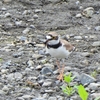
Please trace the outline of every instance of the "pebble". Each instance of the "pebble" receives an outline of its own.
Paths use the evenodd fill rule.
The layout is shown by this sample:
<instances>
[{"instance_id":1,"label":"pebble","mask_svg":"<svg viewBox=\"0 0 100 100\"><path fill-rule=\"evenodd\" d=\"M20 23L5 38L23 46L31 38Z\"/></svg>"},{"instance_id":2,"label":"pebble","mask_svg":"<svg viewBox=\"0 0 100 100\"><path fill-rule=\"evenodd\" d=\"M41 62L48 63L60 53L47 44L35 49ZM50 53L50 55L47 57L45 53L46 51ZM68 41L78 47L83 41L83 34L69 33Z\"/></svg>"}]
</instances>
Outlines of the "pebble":
<instances>
[{"instance_id":1,"label":"pebble","mask_svg":"<svg viewBox=\"0 0 100 100\"><path fill-rule=\"evenodd\" d=\"M93 96L95 98L99 97L100 98L100 93L94 93L90 95ZM100 100L100 99L99 99L96 100Z\"/></svg>"},{"instance_id":2,"label":"pebble","mask_svg":"<svg viewBox=\"0 0 100 100\"><path fill-rule=\"evenodd\" d=\"M33 17L34 19L38 19L38 15L36 13Z\"/></svg>"},{"instance_id":3,"label":"pebble","mask_svg":"<svg viewBox=\"0 0 100 100\"><path fill-rule=\"evenodd\" d=\"M57 100L64 100L64 97L60 96L57 95Z\"/></svg>"},{"instance_id":4,"label":"pebble","mask_svg":"<svg viewBox=\"0 0 100 100\"><path fill-rule=\"evenodd\" d=\"M38 54L34 54L33 53L32 58L39 59L43 57L43 55Z\"/></svg>"},{"instance_id":5,"label":"pebble","mask_svg":"<svg viewBox=\"0 0 100 100\"><path fill-rule=\"evenodd\" d=\"M42 87L47 87L52 85L52 82L48 81L47 81L43 83Z\"/></svg>"},{"instance_id":6,"label":"pebble","mask_svg":"<svg viewBox=\"0 0 100 100\"><path fill-rule=\"evenodd\" d=\"M14 75L15 74L11 73L6 76L7 78L7 80L12 81L16 79L14 79Z\"/></svg>"},{"instance_id":7,"label":"pebble","mask_svg":"<svg viewBox=\"0 0 100 100\"><path fill-rule=\"evenodd\" d=\"M95 29L96 31L100 31L100 26L96 26Z\"/></svg>"},{"instance_id":8,"label":"pebble","mask_svg":"<svg viewBox=\"0 0 100 100\"><path fill-rule=\"evenodd\" d=\"M24 100L28 99L27 100L34 98L32 97L34 96L28 95L24 95L21 97L25 99Z\"/></svg>"},{"instance_id":9,"label":"pebble","mask_svg":"<svg viewBox=\"0 0 100 100\"><path fill-rule=\"evenodd\" d=\"M9 69L1 69L1 73L3 74L7 74L8 70Z\"/></svg>"},{"instance_id":10,"label":"pebble","mask_svg":"<svg viewBox=\"0 0 100 100\"><path fill-rule=\"evenodd\" d=\"M4 3L8 3L12 2L12 0L3 0Z\"/></svg>"},{"instance_id":11,"label":"pebble","mask_svg":"<svg viewBox=\"0 0 100 100\"><path fill-rule=\"evenodd\" d=\"M6 93L2 90L0 90L0 95L4 95Z\"/></svg>"},{"instance_id":12,"label":"pebble","mask_svg":"<svg viewBox=\"0 0 100 100\"><path fill-rule=\"evenodd\" d=\"M92 46L93 46L97 47L100 46L100 41L96 41L94 42L93 42Z\"/></svg>"},{"instance_id":13,"label":"pebble","mask_svg":"<svg viewBox=\"0 0 100 100\"><path fill-rule=\"evenodd\" d=\"M54 93L55 91L51 89L47 90L44 91L47 93Z\"/></svg>"},{"instance_id":14,"label":"pebble","mask_svg":"<svg viewBox=\"0 0 100 100\"><path fill-rule=\"evenodd\" d=\"M88 87L90 88L88 89L94 90L98 90L98 89L100 86L100 84L96 83L90 83Z\"/></svg>"},{"instance_id":15,"label":"pebble","mask_svg":"<svg viewBox=\"0 0 100 100\"><path fill-rule=\"evenodd\" d=\"M21 73L17 72L15 73L14 74L14 78L17 79L22 79L23 75Z\"/></svg>"},{"instance_id":16,"label":"pebble","mask_svg":"<svg viewBox=\"0 0 100 100\"><path fill-rule=\"evenodd\" d=\"M81 64L86 65L86 66L90 64L89 63L88 60L84 59L86 60L81 61Z\"/></svg>"},{"instance_id":17,"label":"pebble","mask_svg":"<svg viewBox=\"0 0 100 100\"><path fill-rule=\"evenodd\" d=\"M31 100L46 100L48 99L40 98L36 98L34 99Z\"/></svg>"},{"instance_id":18,"label":"pebble","mask_svg":"<svg viewBox=\"0 0 100 100\"><path fill-rule=\"evenodd\" d=\"M13 57L15 58L19 58L17 57L23 56L21 55L25 52L22 51L21 52L13 53Z\"/></svg>"},{"instance_id":19,"label":"pebble","mask_svg":"<svg viewBox=\"0 0 100 100\"><path fill-rule=\"evenodd\" d=\"M57 98L55 97L49 97L48 100L57 100Z\"/></svg>"},{"instance_id":20,"label":"pebble","mask_svg":"<svg viewBox=\"0 0 100 100\"><path fill-rule=\"evenodd\" d=\"M44 66L49 68L53 70L55 66L52 64L47 63L45 64L44 65Z\"/></svg>"},{"instance_id":21,"label":"pebble","mask_svg":"<svg viewBox=\"0 0 100 100\"><path fill-rule=\"evenodd\" d=\"M84 52L80 54L85 57L89 57L93 54L88 52Z\"/></svg>"},{"instance_id":22,"label":"pebble","mask_svg":"<svg viewBox=\"0 0 100 100\"><path fill-rule=\"evenodd\" d=\"M87 74L83 73L80 75L80 81L83 85L95 82L96 80L96 79Z\"/></svg>"},{"instance_id":23,"label":"pebble","mask_svg":"<svg viewBox=\"0 0 100 100\"><path fill-rule=\"evenodd\" d=\"M33 67L34 63L32 60L28 60L27 63L28 67Z\"/></svg>"},{"instance_id":24,"label":"pebble","mask_svg":"<svg viewBox=\"0 0 100 100\"><path fill-rule=\"evenodd\" d=\"M52 69L47 67L43 67L41 71L41 74L44 75L48 75L53 74L53 73Z\"/></svg>"},{"instance_id":25,"label":"pebble","mask_svg":"<svg viewBox=\"0 0 100 100\"><path fill-rule=\"evenodd\" d=\"M24 29L22 33L24 34L28 34L30 32L30 28L25 28L27 29Z\"/></svg>"},{"instance_id":26,"label":"pebble","mask_svg":"<svg viewBox=\"0 0 100 100\"><path fill-rule=\"evenodd\" d=\"M12 15L10 13L6 13L4 17L11 17Z\"/></svg>"},{"instance_id":27,"label":"pebble","mask_svg":"<svg viewBox=\"0 0 100 100\"><path fill-rule=\"evenodd\" d=\"M39 9L35 9L35 11L33 12L38 13L42 11L43 10Z\"/></svg>"},{"instance_id":28,"label":"pebble","mask_svg":"<svg viewBox=\"0 0 100 100\"><path fill-rule=\"evenodd\" d=\"M2 89L4 92L8 93L10 89L5 85Z\"/></svg>"},{"instance_id":29,"label":"pebble","mask_svg":"<svg viewBox=\"0 0 100 100\"><path fill-rule=\"evenodd\" d=\"M42 69L42 67L43 66L39 65L35 68L38 70Z\"/></svg>"},{"instance_id":30,"label":"pebble","mask_svg":"<svg viewBox=\"0 0 100 100\"><path fill-rule=\"evenodd\" d=\"M74 36L74 39L81 40L82 40L82 37L80 36Z\"/></svg>"},{"instance_id":31,"label":"pebble","mask_svg":"<svg viewBox=\"0 0 100 100\"><path fill-rule=\"evenodd\" d=\"M76 18L81 18L82 16L82 14L80 13L78 14L76 14Z\"/></svg>"}]
</instances>

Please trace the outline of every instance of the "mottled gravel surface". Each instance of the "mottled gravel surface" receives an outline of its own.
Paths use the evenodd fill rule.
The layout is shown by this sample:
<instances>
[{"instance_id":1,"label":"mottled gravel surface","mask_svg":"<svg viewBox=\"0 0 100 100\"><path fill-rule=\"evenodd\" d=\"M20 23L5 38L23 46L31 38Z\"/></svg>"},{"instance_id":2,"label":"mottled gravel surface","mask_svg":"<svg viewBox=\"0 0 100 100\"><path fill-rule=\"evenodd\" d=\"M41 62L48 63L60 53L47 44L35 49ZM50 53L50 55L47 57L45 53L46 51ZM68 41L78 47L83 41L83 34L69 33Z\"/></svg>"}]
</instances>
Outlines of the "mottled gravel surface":
<instances>
[{"instance_id":1,"label":"mottled gravel surface","mask_svg":"<svg viewBox=\"0 0 100 100\"><path fill-rule=\"evenodd\" d=\"M50 31L55 31L63 38L67 40L73 44L77 48L69 57L65 62L65 70L64 72L67 76L71 72L75 78L71 84L73 86L76 84L83 84L88 92L89 94L88 100L94 100L95 98L100 96L100 0L78 0L80 1L74 0L1 0L0 3L0 100L81 100L78 94L76 93L69 97L63 93L60 87L65 83L57 80L58 71L55 58L51 58L49 55L45 55L45 51L44 44L46 34ZM86 11L88 7L93 9Z\"/></svg>"}]
</instances>

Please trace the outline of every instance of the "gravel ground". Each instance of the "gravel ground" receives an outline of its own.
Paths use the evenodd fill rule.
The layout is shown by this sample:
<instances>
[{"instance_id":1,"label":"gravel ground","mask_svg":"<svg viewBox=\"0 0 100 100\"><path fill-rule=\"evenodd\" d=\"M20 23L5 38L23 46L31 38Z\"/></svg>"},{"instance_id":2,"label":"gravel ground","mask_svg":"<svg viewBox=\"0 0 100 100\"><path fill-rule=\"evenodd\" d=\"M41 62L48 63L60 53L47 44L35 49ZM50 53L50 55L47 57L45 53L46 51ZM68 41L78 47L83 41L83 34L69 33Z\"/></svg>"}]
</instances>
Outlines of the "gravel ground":
<instances>
[{"instance_id":1,"label":"gravel ground","mask_svg":"<svg viewBox=\"0 0 100 100\"><path fill-rule=\"evenodd\" d=\"M60 87L66 83L61 82L56 79L58 74L58 70L55 61L56 59L49 56L45 55L44 50L44 46L43 42L45 41L45 35L50 31L54 31L58 33L62 38L66 39L72 43L76 48L76 49L68 58L65 63L65 74L67 75L71 72L75 78L71 84L73 86L76 84L83 84L88 92L89 94L88 100L94 100L95 98L100 96L100 1L98 0L78 0L80 1L72 0L16 0L2 0L0 3L0 100L81 100L78 94L76 93L69 97L63 93Z\"/></svg>"}]
</instances>

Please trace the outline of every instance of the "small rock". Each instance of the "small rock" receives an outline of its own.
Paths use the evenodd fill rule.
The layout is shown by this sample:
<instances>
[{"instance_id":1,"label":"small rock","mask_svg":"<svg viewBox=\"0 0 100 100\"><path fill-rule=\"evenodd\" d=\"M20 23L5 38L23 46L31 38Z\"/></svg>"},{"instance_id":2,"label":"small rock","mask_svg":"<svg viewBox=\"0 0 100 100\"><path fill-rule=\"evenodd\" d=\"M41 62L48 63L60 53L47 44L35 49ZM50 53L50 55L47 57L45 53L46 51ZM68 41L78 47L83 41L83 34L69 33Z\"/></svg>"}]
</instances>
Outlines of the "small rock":
<instances>
[{"instance_id":1,"label":"small rock","mask_svg":"<svg viewBox=\"0 0 100 100\"><path fill-rule=\"evenodd\" d=\"M0 90L0 95L4 95L6 93L2 90Z\"/></svg>"},{"instance_id":2,"label":"small rock","mask_svg":"<svg viewBox=\"0 0 100 100\"><path fill-rule=\"evenodd\" d=\"M80 4L80 1L77 1L75 2L77 6L78 5Z\"/></svg>"},{"instance_id":3,"label":"small rock","mask_svg":"<svg viewBox=\"0 0 100 100\"><path fill-rule=\"evenodd\" d=\"M43 67L41 71L42 75L44 75L53 74L53 73L52 69L51 69L47 67Z\"/></svg>"},{"instance_id":4,"label":"small rock","mask_svg":"<svg viewBox=\"0 0 100 100\"><path fill-rule=\"evenodd\" d=\"M13 57L15 58L19 58L17 57L23 56L21 55L25 52L22 51L21 52L13 53Z\"/></svg>"},{"instance_id":5,"label":"small rock","mask_svg":"<svg viewBox=\"0 0 100 100\"><path fill-rule=\"evenodd\" d=\"M45 87L53 85L51 84L53 83L49 81L45 81L47 82L44 82L42 86Z\"/></svg>"},{"instance_id":6,"label":"small rock","mask_svg":"<svg viewBox=\"0 0 100 100\"><path fill-rule=\"evenodd\" d=\"M92 16L94 12L94 8L93 7L89 7L85 9L84 9L82 13L82 15L83 15L88 18L92 17Z\"/></svg>"},{"instance_id":7,"label":"small rock","mask_svg":"<svg viewBox=\"0 0 100 100\"><path fill-rule=\"evenodd\" d=\"M39 65L35 68L38 70L42 69L42 67L43 66Z\"/></svg>"},{"instance_id":8,"label":"small rock","mask_svg":"<svg viewBox=\"0 0 100 100\"><path fill-rule=\"evenodd\" d=\"M94 47L100 46L100 41L97 41L93 43L92 46L96 46Z\"/></svg>"},{"instance_id":9,"label":"small rock","mask_svg":"<svg viewBox=\"0 0 100 100\"><path fill-rule=\"evenodd\" d=\"M23 95L22 98L26 99L24 100L28 99L28 100L33 98L33 96L29 95Z\"/></svg>"},{"instance_id":10,"label":"small rock","mask_svg":"<svg viewBox=\"0 0 100 100\"><path fill-rule=\"evenodd\" d=\"M38 15L36 13L33 17L34 19L38 19Z\"/></svg>"},{"instance_id":11,"label":"small rock","mask_svg":"<svg viewBox=\"0 0 100 100\"><path fill-rule=\"evenodd\" d=\"M96 81L96 79L87 74L83 73L80 75L80 81L83 85L87 84L92 83L95 81Z\"/></svg>"},{"instance_id":12,"label":"small rock","mask_svg":"<svg viewBox=\"0 0 100 100\"><path fill-rule=\"evenodd\" d=\"M4 3L9 3L13 0L3 0Z\"/></svg>"},{"instance_id":13,"label":"small rock","mask_svg":"<svg viewBox=\"0 0 100 100\"><path fill-rule=\"evenodd\" d=\"M2 11L6 11L7 9L3 7L4 8L1 8Z\"/></svg>"},{"instance_id":14,"label":"small rock","mask_svg":"<svg viewBox=\"0 0 100 100\"><path fill-rule=\"evenodd\" d=\"M74 36L74 39L81 40L83 38L80 36Z\"/></svg>"},{"instance_id":15,"label":"small rock","mask_svg":"<svg viewBox=\"0 0 100 100\"><path fill-rule=\"evenodd\" d=\"M91 51L91 53L98 53L98 52L97 48L92 48Z\"/></svg>"},{"instance_id":16,"label":"small rock","mask_svg":"<svg viewBox=\"0 0 100 100\"><path fill-rule=\"evenodd\" d=\"M98 89L100 86L100 84L96 83L90 83L88 87L90 88L88 89L94 90L98 90Z\"/></svg>"},{"instance_id":17,"label":"small rock","mask_svg":"<svg viewBox=\"0 0 100 100\"><path fill-rule=\"evenodd\" d=\"M20 26L22 23L22 21L16 21L15 24L16 26Z\"/></svg>"},{"instance_id":18,"label":"small rock","mask_svg":"<svg viewBox=\"0 0 100 100\"><path fill-rule=\"evenodd\" d=\"M10 13L6 13L5 16L6 17L11 17L11 14Z\"/></svg>"},{"instance_id":19,"label":"small rock","mask_svg":"<svg viewBox=\"0 0 100 100\"><path fill-rule=\"evenodd\" d=\"M32 60L29 60L27 61L28 67L33 67L34 63Z\"/></svg>"},{"instance_id":20,"label":"small rock","mask_svg":"<svg viewBox=\"0 0 100 100\"><path fill-rule=\"evenodd\" d=\"M84 52L80 54L85 57L89 57L93 54L88 52Z\"/></svg>"},{"instance_id":21,"label":"small rock","mask_svg":"<svg viewBox=\"0 0 100 100\"><path fill-rule=\"evenodd\" d=\"M82 17L81 13L80 13L76 15L76 18L81 18Z\"/></svg>"},{"instance_id":22,"label":"small rock","mask_svg":"<svg viewBox=\"0 0 100 100\"><path fill-rule=\"evenodd\" d=\"M100 97L100 93L94 93L90 95L93 96L95 98ZM97 100L99 100L98 98Z\"/></svg>"},{"instance_id":23,"label":"small rock","mask_svg":"<svg viewBox=\"0 0 100 100\"><path fill-rule=\"evenodd\" d=\"M45 64L44 65L44 66L52 69L53 70L54 69L54 65L52 64L47 63Z\"/></svg>"},{"instance_id":24,"label":"small rock","mask_svg":"<svg viewBox=\"0 0 100 100\"><path fill-rule=\"evenodd\" d=\"M33 71L29 68L26 68L25 71L26 72L30 72Z\"/></svg>"},{"instance_id":25,"label":"small rock","mask_svg":"<svg viewBox=\"0 0 100 100\"><path fill-rule=\"evenodd\" d=\"M10 89L6 86L5 86L1 89L5 92L8 92L9 90Z\"/></svg>"},{"instance_id":26,"label":"small rock","mask_svg":"<svg viewBox=\"0 0 100 100\"><path fill-rule=\"evenodd\" d=\"M36 59L39 59L43 57L43 55L37 54L33 54L32 57Z\"/></svg>"},{"instance_id":27,"label":"small rock","mask_svg":"<svg viewBox=\"0 0 100 100\"><path fill-rule=\"evenodd\" d=\"M31 10L26 10L21 14L26 15L31 13Z\"/></svg>"},{"instance_id":28,"label":"small rock","mask_svg":"<svg viewBox=\"0 0 100 100\"><path fill-rule=\"evenodd\" d=\"M57 98L55 97L49 97L48 100L57 100Z\"/></svg>"},{"instance_id":29,"label":"small rock","mask_svg":"<svg viewBox=\"0 0 100 100\"><path fill-rule=\"evenodd\" d=\"M10 75L9 73L6 77L8 78L6 79L12 81L15 80L14 78L14 74L12 73Z\"/></svg>"},{"instance_id":30,"label":"small rock","mask_svg":"<svg viewBox=\"0 0 100 100\"><path fill-rule=\"evenodd\" d=\"M22 79L22 77L23 77L21 73L17 72L15 73L14 74L14 78L17 79Z\"/></svg>"},{"instance_id":31,"label":"small rock","mask_svg":"<svg viewBox=\"0 0 100 100\"><path fill-rule=\"evenodd\" d=\"M57 100L64 100L64 97L60 96L57 95Z\"/></svg>"},{"instance_id":32,"label":"small rock","mask_svg":"<svg viewBox=\"0 0 100 100\"><path fill-rule=\"evenodd\" d=\"M84 59L86 60L81 61L81 65L82 64L87 66L89 64L88 60Z\"/></svg>"},{"instance_id":33,"label":"small rock","mask_svg":"<svg viewBox=\"0 0 100 100\"><path fill-rule=\"evenodd\" d=\"M96 26L95 29L96 31L100 31L100 26Z\"/></svg>"},{"instance_id":34,"label":"small rock","mask_svg":"<svg viewBox=\"0 0 100 100\"><path fill-rule=\"evenodd\" d=\"M1 69L1 73L4 74L6 74L8 71L8 69Z\"/></svg>"},{"instance_id":35,"label":"small rock","mask_svg":"<svg viewBox=\"0 0 100 100\"><path fill-rule=\"evenodd\" d=\"M44 91L47 93L54 93L55 91L51 89L47 90Z\"/></svg>"},{"instance_id":36,"label":"small rock","mask_svg":"<svg viewBox=\"0 0 100 100\"><path fill-rule=\"evenodd\" d=\"M46 100L48 99L40 98L36 98L34 99L31 100Z\"/></svg>"},{"instance_id":37,"label":"small rock","mask_svg":"<svg viewBox=\"0 0 100 100\"><path fill-rule=\"evenodd\" d=\"M22 33L24 34L28 34L30 32L30 28L26 28L25 31L24 29Z\"/></svg>"},{"instance_id":38,"label":"small rock","mask_svg":"<svg viewBox=\"0 0 100 100\"><path fill-rule=\"evenodd\" d=\"M43 10L39 9L37 9L33 12L38 13L42 11Z\"/></svg>"}]
</instances>

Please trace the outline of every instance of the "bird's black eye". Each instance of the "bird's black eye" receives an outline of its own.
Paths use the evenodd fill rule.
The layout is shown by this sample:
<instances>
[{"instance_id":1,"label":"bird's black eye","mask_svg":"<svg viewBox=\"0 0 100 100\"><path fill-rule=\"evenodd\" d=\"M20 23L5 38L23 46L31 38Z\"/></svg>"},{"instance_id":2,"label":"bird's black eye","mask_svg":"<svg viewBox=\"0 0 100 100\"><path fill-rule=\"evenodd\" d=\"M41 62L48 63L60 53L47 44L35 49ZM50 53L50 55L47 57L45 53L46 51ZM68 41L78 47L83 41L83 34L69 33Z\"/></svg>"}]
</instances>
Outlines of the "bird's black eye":
<instances>
[{"instance_id":1,"label":"bird's black eye","mask_svg":"<svg viewBox=\"0 0 100 100\"><path fill-rule=\"evenodd\" d=\"M58 36L56 36L54 37L52 38L56 40L58 39Z\"/></svg>"}]
</instances>

